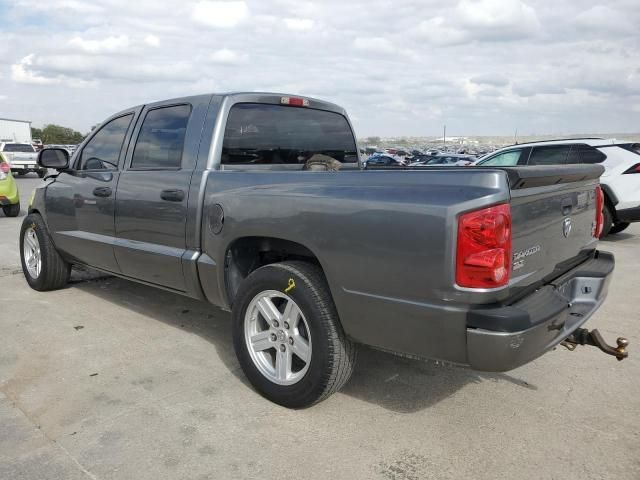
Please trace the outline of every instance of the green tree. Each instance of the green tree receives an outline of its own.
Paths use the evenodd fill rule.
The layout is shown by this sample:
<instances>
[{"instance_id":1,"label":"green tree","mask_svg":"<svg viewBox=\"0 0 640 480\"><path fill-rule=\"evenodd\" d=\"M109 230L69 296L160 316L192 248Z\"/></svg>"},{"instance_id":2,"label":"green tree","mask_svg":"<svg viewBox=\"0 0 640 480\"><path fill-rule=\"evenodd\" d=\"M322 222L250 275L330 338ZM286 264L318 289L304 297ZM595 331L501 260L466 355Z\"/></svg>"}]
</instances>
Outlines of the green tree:
<instances>
[{"instance_id":1,"label":"green tree","mask_svg":"<svg viewBox=\"0 0 640 480\"><path fill-rule=\"evenodd\" d=\"M42 129L40 138L44 144L78 144L84 139L85 135L73 129L53 124L48 124ZM40 130L38 129L32 129L32 133L35 130Z\"/></svg>"},{"instance_id":2,"label":"green tree","mask_svg":"<svg viewBox=\"0 0 640 480\"><path fill-rule=\"evenodd\" d=\"M42 129L39 128L31 127L32 138L37 139L42 139Z\"/></svg>"}]
</instances>

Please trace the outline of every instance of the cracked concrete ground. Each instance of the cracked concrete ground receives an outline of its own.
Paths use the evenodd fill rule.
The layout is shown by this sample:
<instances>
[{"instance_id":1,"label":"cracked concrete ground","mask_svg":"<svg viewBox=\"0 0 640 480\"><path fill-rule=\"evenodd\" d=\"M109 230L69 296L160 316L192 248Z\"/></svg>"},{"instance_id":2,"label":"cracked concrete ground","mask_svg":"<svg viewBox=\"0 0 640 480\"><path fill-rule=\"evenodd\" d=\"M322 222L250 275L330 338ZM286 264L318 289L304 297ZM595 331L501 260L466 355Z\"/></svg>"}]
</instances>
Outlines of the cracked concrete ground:
<instances>
[{"instance_id":1,"label":"cracked concrete ground","mask_svg":"<svg viewBox=\"0 0 640 480\"><path fill-rule=\"evenodd\" d=\"M602 243L601 248L615 252L618 263L608 300L588 325L599 328L609 341L624 333L631 342L631 358L621 363L591 348L552 351L535 362L505 374L485 374L430 362L417 362L363 349L354 377L344 390L319 405L303 411L289 411L265 401L248 386L235 359L230 340L229 315L209 305L119 279L76 271L72 285L63 290L41 294L29 289L20 272L17 241L21 220L0 217L0 480L97 479L234 479L239 478L382 479L601 479L640 479L640 311L636 302L640 278L640 224ZM18 178L24 205L37 178Z\"/></svg>"}]
</instances>

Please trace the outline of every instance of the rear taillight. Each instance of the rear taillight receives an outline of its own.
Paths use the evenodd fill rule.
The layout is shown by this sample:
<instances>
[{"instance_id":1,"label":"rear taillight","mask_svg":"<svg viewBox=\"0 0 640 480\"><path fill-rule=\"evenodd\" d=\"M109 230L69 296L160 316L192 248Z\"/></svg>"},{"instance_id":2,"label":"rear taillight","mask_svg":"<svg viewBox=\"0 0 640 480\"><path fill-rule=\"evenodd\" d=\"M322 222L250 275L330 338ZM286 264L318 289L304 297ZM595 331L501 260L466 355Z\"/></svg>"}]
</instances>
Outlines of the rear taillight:
<instances>
[{"instance_id":1,"label":"rear taillight","mask_svg":"<svg viewBox=\"0 0 640 480\"><path fill-rule=\"evenodd\" d=\"M508 284L510 275L512 246L511 229L511 214L509 204L503 204L463 214L458 219L457 251L456 258L456 284L461 287L476 288L494 288L503 286Z\"/></svg>"},{"instance_id":2,"label":"rear taillight","mask_svg":"<svg viewBox=\"0 0 640 480\"><path fill-rule=\"evenodd\" d=\"M10 170L10 166L8 163L4 162L0 162L0 171L1 171L6 174L7 172L8 174Z\"/></svg>"},{"instance_id":3,"label":"rear taillight","mask_svg":"<svg viewBox=\"0 0 640 480\"><path fill-rule=\"evenodd\" d=\"M625 174L631 174L640 173L640 163L638 163L630 168L624 172L622 173Z\"/></svg>"},{"instance_id":4,"label":"rear taillight","mask_svg":"<svg viewBox=\"0 0 640 480\"><path fill-rule=\"evenodd\" d=\"M595 221L593 232L593 236L598 239L602 233L604 224L604 215L603 211L604 207L604 195L602 189L598 184L595 191L596 199L595 206L596 210Z\"/></svg>"}]
</instances>

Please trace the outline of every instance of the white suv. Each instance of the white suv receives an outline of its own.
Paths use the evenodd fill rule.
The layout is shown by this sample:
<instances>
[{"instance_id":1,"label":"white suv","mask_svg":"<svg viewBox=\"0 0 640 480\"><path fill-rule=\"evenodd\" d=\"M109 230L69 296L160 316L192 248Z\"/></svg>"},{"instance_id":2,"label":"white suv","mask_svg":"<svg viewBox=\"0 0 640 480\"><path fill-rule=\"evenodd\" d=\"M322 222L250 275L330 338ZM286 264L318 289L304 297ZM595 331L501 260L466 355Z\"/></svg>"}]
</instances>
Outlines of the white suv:
<instances>
[{"instance_id":1,"label":"white suv","mask_svg":"<svg viewBox=\"0 0 640 480\"><path fill-rule=\"evenodd\" d=\"M473 165L492 166L543 165L601 163L606 170L601 178L602 188L605 194L605 225L601 236L620 232L627 228L630 223L640 221L640 143L620 143L613 139L591 138L579 138L525 143L502 148L476 161Z\"/></svg>"}]
</instances>

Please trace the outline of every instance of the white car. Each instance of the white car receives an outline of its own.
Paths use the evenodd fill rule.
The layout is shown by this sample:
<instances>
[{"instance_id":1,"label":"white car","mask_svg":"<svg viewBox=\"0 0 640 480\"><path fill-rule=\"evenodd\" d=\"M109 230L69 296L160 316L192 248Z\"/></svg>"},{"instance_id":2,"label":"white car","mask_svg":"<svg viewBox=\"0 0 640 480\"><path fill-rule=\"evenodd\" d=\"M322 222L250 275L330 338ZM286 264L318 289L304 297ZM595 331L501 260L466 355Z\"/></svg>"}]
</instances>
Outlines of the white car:
<instances>
[{"instance_id":1,"label":"white car","mask_svg":"<svg viewBox=\"0 0 640 480\"><path fill-rule=\"evenodd\" d=\"M0 150L11 166L11 171L16 174L23 175L33 172L37 173L40 178L44 177L46 173L46 169L44 169L37 164L37 159L38 155L32 144L28 143L0 142Z\"/></svg>"},{"instance_id":2,"label":"white car","mask_svg":"<svg viewBox=\"0 0 640 480\"><path fill-rule=\"evenodd\" d=\"M603 164L605 171L600 180L605 196L605 206L604 211L605 225L601 236L620 232L627 228L631 222L640 222L640 145L636 143L620 143L613 139L591 138L580 138L524 143L502 148L478 160L474 165L484 166L545 165L597 163Z\"/></svg>"}]
</instances>

